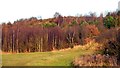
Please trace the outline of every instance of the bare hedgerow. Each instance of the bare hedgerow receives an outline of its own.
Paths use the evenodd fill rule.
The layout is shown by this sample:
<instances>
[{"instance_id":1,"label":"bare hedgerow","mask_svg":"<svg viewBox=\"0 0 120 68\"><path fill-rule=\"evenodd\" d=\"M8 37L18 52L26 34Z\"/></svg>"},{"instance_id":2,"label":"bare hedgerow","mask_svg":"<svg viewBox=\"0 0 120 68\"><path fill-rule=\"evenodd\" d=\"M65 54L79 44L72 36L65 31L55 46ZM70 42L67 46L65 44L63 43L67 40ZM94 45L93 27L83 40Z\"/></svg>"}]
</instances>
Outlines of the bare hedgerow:
<instances>
[{"instance_id":1,"label":"bare hedgerow","mask_svg":"<svg viewBox=\"0 0 120 68\"><path fill-rule=\"evenodd\" d=\"M95 55L84 55L86 56L83 55L82 57L74 59L74 61L72 63L73 66L79 66L77 67L82 66L117 66L117 58L114 56L104 55L99 54Z\"/></svg>"},{"instance_id":2,"label":"bare hedgerow","mask_svg":"<svg viewBox=\"0 0 120 68\"><path fill-rule=\"evenodd\" d=\"M101 37L100 35L96 41L97 42L104 44L103 45L101 50L99 51L101 55L102 54L107 55L107 54L111 56L116 56L117 58L117 64L120 64L120 49L119 51L120 47L120 29L119 28L115 29L111 29L107 31L102 34L101 33Z\"/></svg>"}]
</instances>

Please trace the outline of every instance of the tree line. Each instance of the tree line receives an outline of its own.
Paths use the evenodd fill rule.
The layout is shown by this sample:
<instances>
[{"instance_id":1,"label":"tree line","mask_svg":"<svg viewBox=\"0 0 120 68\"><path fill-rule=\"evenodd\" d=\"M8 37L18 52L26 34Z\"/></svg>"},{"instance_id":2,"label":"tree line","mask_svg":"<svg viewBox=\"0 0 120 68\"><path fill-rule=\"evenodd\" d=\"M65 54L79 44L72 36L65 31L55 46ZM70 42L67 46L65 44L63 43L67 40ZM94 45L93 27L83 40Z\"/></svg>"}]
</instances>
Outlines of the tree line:
<instances>
[{"instance_id":1,"label":"tree line","mask_svg":"<svg viewBox=\"0 0 120 68\"><path fill-rule=\"evenodd\" d=\"M76 17L78 16L73 17L73 16L64 17L60 14L59 13L55 13L54 18L46 19L38 19L35 17L34 17L27 19L21 19L14 22L13 24L9 22L7 24L5 23L2 24L2 51L5 52L14 52L18 53L25 52L42 52L56 50L67 48L74 48L74 46L79 45L85 44L89 42L89 40L93 40L94 39L102 33L103 31L108 29L108 30L115 27L119 27L120 19L119 12L115 13L115 12L111 13L108 13L108 15L104 17L103 18L102 14L98 17L97 17L93 14L89 16L84 16Z\"/></svg>"}]
</instances>

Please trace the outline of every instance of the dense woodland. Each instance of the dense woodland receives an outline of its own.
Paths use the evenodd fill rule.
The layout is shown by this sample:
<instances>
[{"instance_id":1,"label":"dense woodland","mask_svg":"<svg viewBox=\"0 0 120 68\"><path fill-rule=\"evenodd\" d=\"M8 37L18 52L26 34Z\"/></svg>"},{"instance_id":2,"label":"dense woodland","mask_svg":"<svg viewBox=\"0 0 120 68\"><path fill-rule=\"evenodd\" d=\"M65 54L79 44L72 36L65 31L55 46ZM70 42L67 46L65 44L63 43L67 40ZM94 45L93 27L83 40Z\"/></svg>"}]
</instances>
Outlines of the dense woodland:
<instances>
[{"instance_id":1,"label":"dense woodland","mask_svg":"<svg viewBox=\"0 0 120 68\"><path fill-rule=\"evenodd\" d=\"M56 50L67 48L74 48L74 46L82 45L87 43L91 41L95 41L99 43L105 43L105 44L111 41L112 41L111 44L114 41L120 41L120 36L118 33L118 32L120 33L119 27L120 25L120 13L119 11L117 12L109 12L104 18L102 14L98 17L93 13L90 13L90 15L82 16L62 16L60 13L56 12L53 18L45 19L37 19L36 17L32 17L28 19L21 19L13 22L12 24L11 22L5 23L2 24L2 51L5 52L12 52L16 53L27 52L42 52Z\"/></svg>"}]
</instances>

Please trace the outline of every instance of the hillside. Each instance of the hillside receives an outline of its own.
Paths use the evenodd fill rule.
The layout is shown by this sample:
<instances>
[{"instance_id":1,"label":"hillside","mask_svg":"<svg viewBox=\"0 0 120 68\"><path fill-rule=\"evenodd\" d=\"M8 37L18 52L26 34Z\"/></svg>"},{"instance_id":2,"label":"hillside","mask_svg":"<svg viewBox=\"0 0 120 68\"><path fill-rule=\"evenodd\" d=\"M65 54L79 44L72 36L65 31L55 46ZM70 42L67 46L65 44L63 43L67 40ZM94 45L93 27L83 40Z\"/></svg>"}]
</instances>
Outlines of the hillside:
<instances>
[{"instance_id":1,"label":"hillside","mask_svg":"<svg viewBox=\"0 0 120 68\"><path fill-rule=\"evenodd\" d=\"M91 50L81 49L84 47L80 46L75 46L75 48L71 49L66 49L58 51L46 52L42 52L28 53L13 54L2 54L2 62L3 60L2 65L5 66L71 66L71 62L72 62L74 58L84 55L92 54L93 52L93 50Z\"/></svg>"},{"instance_id":2,"label":"hillside","mask_svg":"<svg viewBox=\"0 0 120 68\"><path fill-rule=\"evenodd\" d=\"M84 66L88 60L91 61L90 62L89 64L90 66L92 62L94 66L95 65L100 64L95 61L101 62L101 66L107 65L109 66L116 65L120 65L120 17L120 11L117 12L109 12L104 18L102 14L98 17L93 14L86 16L79 16L81 17L74 16L70 16L64 17L58 13L55 13L55 14L54 18L44 19L38 19L34 17L27 19L22 19L18 20L13 23L8 22L7 24L3 23L2 26L2 49L3 55L2 53L3 59L3 65L18 65L27 66L31 65L32 66L46 65L50 66L53 65L69 66L72 62L75 57L79 57L81 59L81 55L87 56L86 58L82 57L85 59L89 59L84 61L84 59L82 62L85 62ZM82 60L75 60L75 66L80 66L82 65L78 62ZM102 62L101 58L105 59ZM114 61L109 61L111 59ZM91 43L91 42L95 42L96 43ZM114 62L113 64L110 62ZM86 55L91 54L88 56ZM89 45L87 44L90 43ZM7 53L9 54L4 54Z\"/></svg>"}]
</instances>

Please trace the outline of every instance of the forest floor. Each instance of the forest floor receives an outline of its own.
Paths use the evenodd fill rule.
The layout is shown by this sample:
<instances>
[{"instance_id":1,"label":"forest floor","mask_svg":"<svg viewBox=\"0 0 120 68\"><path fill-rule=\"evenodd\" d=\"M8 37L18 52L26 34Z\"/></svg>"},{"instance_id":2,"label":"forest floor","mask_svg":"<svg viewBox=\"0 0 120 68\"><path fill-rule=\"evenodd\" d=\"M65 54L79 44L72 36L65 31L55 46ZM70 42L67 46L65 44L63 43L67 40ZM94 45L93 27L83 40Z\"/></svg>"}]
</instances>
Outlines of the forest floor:
<instances>
[{"instance_id":1,"label":"forest floor","mask_svg":"<svg viewBox=\"0 0 120 68\"><path fill-rule=\"evenodd\" d=\"M72 60L83 55L93 54L95 52L91 49L86 49L86 47L82 46L75 46L75 47L71 49L71 48L59 50L60 51L55 50L57 51L46 52L42 52L26 53L17 53L19 54L4 53L2 55L2 65L5 66L71 66L71 62L74 61ZM87 44L86 46L88 46Z\"/></svg>"}]
</instances>

